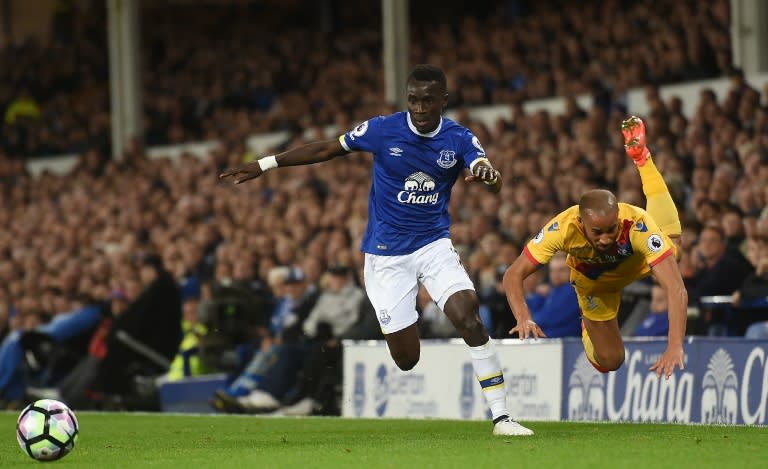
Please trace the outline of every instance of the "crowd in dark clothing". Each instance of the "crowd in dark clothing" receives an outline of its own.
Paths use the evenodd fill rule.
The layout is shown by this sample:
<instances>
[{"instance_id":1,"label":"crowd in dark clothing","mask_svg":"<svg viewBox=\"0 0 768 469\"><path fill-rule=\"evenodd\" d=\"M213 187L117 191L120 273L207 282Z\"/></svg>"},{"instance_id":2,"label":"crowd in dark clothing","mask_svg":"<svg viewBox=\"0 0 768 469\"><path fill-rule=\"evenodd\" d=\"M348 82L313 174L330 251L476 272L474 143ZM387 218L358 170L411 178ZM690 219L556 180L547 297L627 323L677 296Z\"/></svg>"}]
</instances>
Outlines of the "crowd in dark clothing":
<instances>
[{"instance_id":1,"label":"crowd in dark clothing","mask_svg":"<svg viewBox=\"0 0 768 469\"><path fill-rule=\"evenodd\" d=\"M384 105L380 6L346 0L309 2L226 2L221 5L154 2L141 3L141 75L144 121L144 142L149 146L234 137L239 134L335 125L342 127L377 113ZM412 63L432 63L446 70L450 97L448 108L508 103L536 98L593 94L610 104L631 88L650 83L662 84L725 75L731 70L729 1L706 2L672 0L574 3L561 0L463 2L411 1L410 56ZM0 152L15 157L81 152L95 147L101 154L109 155L109 67L105 1L92 1L69 17L69 33L53 35L49 42L21 39L0 44Z\"/></svg>"}]
</instances>

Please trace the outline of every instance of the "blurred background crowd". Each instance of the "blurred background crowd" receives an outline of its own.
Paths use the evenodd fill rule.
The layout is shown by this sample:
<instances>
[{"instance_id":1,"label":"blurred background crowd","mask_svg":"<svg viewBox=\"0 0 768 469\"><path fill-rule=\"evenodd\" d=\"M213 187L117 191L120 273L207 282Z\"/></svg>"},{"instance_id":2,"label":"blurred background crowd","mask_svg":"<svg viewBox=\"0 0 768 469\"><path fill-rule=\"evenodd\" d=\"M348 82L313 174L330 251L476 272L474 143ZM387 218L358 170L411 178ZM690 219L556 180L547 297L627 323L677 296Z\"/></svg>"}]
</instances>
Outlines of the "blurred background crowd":
<instances>
[{"instance_id":1,"label":"blurred background crowd","mask_svg":"<svg viewBox=\"0 0 768 469\"><path fill-rule=\"evenodd\" d=\"M148 4L142 10L142 42L144 134L111 160L108 66L103 2L58 2L48 43L30 38L1 38L0 57L0 239L0 398L13 407L34 383L88 406L123 405L128 389L137 390L136 376L167 372L166 380L222 370L232 374L232 385L213 396L214 407L223 411L339 412L332 399L339 374L339 340L382 337L361 285L363 257L358 248L366 224L371 156L356 153L319 165L283 169L236 188L216 179L221 170L256 158L246 145L248 136L274 130L290 130L290 137L266 153L274 153L325 137L327 125L341 134L363 119L397 110L384 100L379 9L362 2L237 2L214 6ZM494 338L505 338L514 321L501 288L501 275L531 237L557 212L576 203L585 190L599 187L614 190L621 201L645 206L639 175L624 153L620 124L627 115L625 92L642 86L648 106L649 146L679 209L684 229L681 267L690 295L689 335L744 335L750 324L768 320L768 89L751 87L732 62L729 1L652 0L587 2L488 0L458 7L458 3L412 2L410 63L435 63L448 73L450 111L478 136L506 183L498 196L459 181L451 198L452 238L480 294L482 318ZM534 317L552 337L579 336L578 309L562 258L557 258L526 282ZM649 280L626 289L620 317L625 335L666 335L666 304ZM661 84L728 76L731 88L723 99L702 87L693 116L684 116L681 98L661 99ZM456 331L423 291L418 301L423 337L453 337ZM219 142L205 157L149 158L148 146L202 140ZM74 152L79 162L66 174L30 175L25 164L37 156ZM567 97L565 113L525 112L526 100L557 96ZM509 106L512 118L486 122L471 118L469 108L491 104ZM591 94L593 106L579 107L576 95Z\"/></svg>"}]
</instances>

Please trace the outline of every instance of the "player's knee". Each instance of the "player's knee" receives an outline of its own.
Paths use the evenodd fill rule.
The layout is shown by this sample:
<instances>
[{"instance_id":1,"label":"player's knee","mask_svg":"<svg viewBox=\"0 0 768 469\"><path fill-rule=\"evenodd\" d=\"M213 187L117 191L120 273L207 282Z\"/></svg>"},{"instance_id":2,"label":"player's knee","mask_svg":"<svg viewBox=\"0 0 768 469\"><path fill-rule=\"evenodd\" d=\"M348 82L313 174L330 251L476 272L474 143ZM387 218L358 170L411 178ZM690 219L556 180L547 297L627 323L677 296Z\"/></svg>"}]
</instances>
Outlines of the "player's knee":
<instances>
[{"instance_id":1,"label":"player's knee","mask_svg":"<svg viewBox=\"0 0 768 469\"><path fill-rule=\"evenodd\" d=\"M473 335L484 331L484 327L482 322L477 314L465 314L456 321L455 326L462 336ZM483 338L487 335L483 333Z\"/></svg>"},{"instance_id":2,"label":"player's knee","mask_svg":"<svg viewBox=\"0 0 768 469\"><path fill-rule=\"evenodd\" d=\"M405 357L393 357L396 364L402 371L408 371L414 368L419 361L419 357L403 356Z\"/></svg>"},{"instance_id":3,"label":"player's knee","mask_svg":"<svg viewBox=\"0 0 768 469\"><path fill-rule=\"evenodd\" d=\"M622 350L603 352L605 353L597 353L597 356L600 366L610 371L615 371L621 367L625 360L625 354L623 348Z\"/></svg>"},{"instance_id":4,"label":"player's knee","mask_svg":"<svg viewBox=\"0 0 768 469\"><path fill-rule=\"evenodd\" d=\"M485 330L479 316L479 300L476 294L468 290L458 292L451 296L445 306L445 312L451 320L458 331L464 336Z\"/></svg>"},{"instance_id":5,"label":"player's knee","mask_svg":"<svg viewBox=\"0 0 768 469\"><path fill-rule=\"evenodd\" d=\"M420 355L418 351L416 352L391 352L392 357L396 364L401 370L406 371L413 369L419 361Z\"/></svg>"}]
</instances>

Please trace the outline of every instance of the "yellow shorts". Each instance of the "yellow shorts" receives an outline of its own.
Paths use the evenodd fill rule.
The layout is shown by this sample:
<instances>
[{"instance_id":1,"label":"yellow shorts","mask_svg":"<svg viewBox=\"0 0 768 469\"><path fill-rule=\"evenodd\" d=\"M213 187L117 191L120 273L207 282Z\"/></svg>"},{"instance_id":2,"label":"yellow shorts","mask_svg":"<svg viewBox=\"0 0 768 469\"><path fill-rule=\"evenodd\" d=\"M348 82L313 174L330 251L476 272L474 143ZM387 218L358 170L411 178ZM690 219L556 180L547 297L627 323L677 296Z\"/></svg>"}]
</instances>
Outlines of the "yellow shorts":
<instances>
[{"instance_id":1,"label":"yellow shorts","mask_svg":"<svg viewBox=\"0 0 768 469\"><path fill-rule=\"evenodd\" d=\"M621 299L621 290L614 292L607 292L595 293L587 295L581 294L577 291L577 296L581 312L585 318L595 321L606 321L611 320L617 317Z\"/></svg>"}]
</instances>

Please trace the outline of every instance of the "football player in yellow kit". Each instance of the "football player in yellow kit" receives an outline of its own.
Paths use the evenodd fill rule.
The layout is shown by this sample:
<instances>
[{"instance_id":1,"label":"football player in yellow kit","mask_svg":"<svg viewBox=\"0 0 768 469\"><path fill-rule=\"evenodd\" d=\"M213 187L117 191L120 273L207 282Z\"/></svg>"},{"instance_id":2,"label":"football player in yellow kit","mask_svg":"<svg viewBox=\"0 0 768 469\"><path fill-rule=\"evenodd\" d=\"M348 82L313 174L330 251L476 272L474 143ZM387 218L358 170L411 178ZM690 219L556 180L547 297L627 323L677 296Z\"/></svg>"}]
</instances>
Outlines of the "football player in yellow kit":
<instances>
[{"instance_id":1,"label":"football player in yellow kit","mask_svg":"<svg viewBox=\"0 0 768 469\"><path fill-rule=\"evenodd\" d=\"M676 260L681 227L677 211L663 178L654 164L646 144L645 124L634 115L622 123L626 152L638 168L647 202L646 209L618 202L614 194L606 190L590 190L583 195L578 204L567 209L550 220L535 237L528 242L522 253L506 272L503 281L507 298L518 324L509 333L517 333L521 339L547 336L532 319L524 298L523 281L541 265L546 264L557 251L566 251L571 283L576 291L583 319L582 339L588 360L602 373L618 369L624 361L625 352L617 318L622 288L636 280L652 274L666 293L669 306L669 328L667 348L650 369L669 378L675 367L684 368L683 344L687 317L687 293Z\"/></svg>"}]
</instances>

